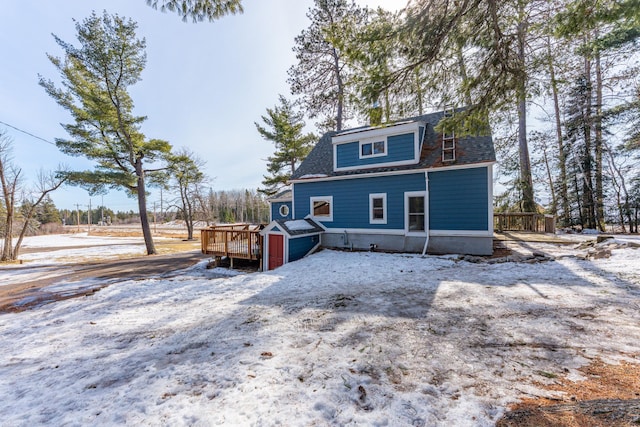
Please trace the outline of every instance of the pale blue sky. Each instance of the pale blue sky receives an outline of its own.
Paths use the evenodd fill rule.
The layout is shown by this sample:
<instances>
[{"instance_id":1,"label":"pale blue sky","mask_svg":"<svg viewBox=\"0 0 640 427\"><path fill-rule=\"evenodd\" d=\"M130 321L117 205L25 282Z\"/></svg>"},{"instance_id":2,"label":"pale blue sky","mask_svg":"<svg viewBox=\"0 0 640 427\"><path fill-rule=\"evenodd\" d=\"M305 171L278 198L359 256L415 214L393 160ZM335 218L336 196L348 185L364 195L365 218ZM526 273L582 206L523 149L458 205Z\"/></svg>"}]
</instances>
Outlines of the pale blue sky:
<instances>
[{"instance_id":1,"label":"pale blue sky","mask_svg":"<svg viewBox=\"0 0 640 427\"><path fill-rule=\"evenodd\" d=\"M207 162L206 173L213 178L212 186L216 191L258 187L266 168L265 159L273 152L273 146L259 136L254 125L269 107L275 106L279 93L289 96L286 71L296 61L292 49L294 37L308 26L307 12L314 2L310 0L243 0L245 14L225 17L213 23L184 23L176 14L163 14L147 6L145 0L76 0L54 1L30 0L3 0L0 22L0 120L50 141L66 136L59 124L71 121L69 115L50 98L38 84L38 74L57 81L57 73L45 54L62 55L51 34L55 34L65 41L77 44L73 19L82 20L94 10L100 14L103 10L133 19L139 23L138 35L147 41L147 65L141 82L131 89L137 114L149 116L141 128L148 137L168 140L176 148L187 147ZM14 140L13 158L29 182L34 181L37 169L55 170L60 163L75 169L84 169L91 166L86 160L63 155L55 146L1 125ZM51 195L58 208L74 208L75 204L88 205L91 196L80 188L64 187ZM104 196L104 204L115 210L137 210L137 202L120 191L113 191ZM396 10L407 4L404 0L359 0L358 4ZM159 191L152 188L148 206L160 199ZM100 204L100 196L93 196L92 206Z\"/></svg>"}]
</instances>

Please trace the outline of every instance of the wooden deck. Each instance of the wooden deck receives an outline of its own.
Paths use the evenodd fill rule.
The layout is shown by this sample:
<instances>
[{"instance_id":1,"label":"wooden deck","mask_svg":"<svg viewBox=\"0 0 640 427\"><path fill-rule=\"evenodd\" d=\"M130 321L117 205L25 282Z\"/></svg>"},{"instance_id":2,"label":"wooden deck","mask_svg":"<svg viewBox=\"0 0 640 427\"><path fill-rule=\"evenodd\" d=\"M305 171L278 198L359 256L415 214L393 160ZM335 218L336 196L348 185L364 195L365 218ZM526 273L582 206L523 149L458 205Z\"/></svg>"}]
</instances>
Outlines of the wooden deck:
<instances>
[{"instance_id":1,"label":"wooden deck","mask_svg":"<svg viewBox=\"0 0 640 427\"><path fill-rule=\"evenodd\" d=\"M245 224L234 224L232 225L224 225L214 226L201 230L201 249L203 254L213 255L217 259L224 257L232 259L262 260L263 239L260 233L260 226Z\"/></svg>"}]
</instances>

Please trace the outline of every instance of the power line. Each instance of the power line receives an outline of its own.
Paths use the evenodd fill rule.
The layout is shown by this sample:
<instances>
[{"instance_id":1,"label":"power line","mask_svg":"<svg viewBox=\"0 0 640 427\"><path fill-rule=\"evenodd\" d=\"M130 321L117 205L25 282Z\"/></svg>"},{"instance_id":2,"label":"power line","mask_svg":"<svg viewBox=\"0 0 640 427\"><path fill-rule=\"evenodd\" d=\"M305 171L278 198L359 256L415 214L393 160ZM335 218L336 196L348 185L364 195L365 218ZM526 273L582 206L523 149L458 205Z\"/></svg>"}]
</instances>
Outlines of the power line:
<instances>
[{"instance_id":1,"label":"power line","mask_svg":"<svg viewBox=\"0 0 640 427\"><path fill-rule=\"evenodd\" d=\"M43 138L21 129L0 120L0 124L2 124L9 127L14 129L20 132L42 141L55 146L56 144Z\"/></svg>"}]
</instances>

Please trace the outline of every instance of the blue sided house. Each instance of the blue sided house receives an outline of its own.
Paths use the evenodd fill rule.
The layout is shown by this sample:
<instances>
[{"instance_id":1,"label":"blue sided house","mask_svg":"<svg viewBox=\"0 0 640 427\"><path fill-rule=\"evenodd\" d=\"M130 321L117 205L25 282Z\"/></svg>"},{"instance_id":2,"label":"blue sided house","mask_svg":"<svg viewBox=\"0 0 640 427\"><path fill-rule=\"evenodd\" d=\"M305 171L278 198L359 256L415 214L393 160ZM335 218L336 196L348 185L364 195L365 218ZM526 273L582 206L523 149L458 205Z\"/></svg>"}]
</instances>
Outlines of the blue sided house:
<instances>
[{"instance_id":1,"label":"blue sided house","mask_svg":"<svg viewBox=\"0 0 640 427\"><path fill-rule=\"evenodd\" d=\"M293 175L290 189L271 199L271 223L262 231L265 238L264 265L271 268L306 255L305 250L314 251L318 246L359 250L382 250L427 253L459 253L489 256L493 250L493 203L492 170L495 163L495 153L491 136L473 136L457 137L452 133L438 133L434 129L447 112L438 112L380 126L365 127L325 134ZM274 252L278 259L271 260Z\"/></svg>"}]
</instances>

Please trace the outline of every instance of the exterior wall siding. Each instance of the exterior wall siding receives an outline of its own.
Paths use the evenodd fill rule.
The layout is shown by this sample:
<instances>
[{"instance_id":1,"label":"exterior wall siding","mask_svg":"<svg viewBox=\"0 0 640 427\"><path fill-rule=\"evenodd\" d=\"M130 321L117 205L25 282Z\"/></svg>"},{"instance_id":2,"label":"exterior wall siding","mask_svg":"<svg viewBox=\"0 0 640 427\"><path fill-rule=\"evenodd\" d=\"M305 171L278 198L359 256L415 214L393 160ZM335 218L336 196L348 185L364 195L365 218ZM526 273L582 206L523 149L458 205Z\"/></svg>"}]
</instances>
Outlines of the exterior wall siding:
<instances>
[{"instance_id":1,"label":"exterior wall siding","mask_svg":"<svg viewBox=\"0 0 640 427\"><path fill-rule=\"evenodd\" d=\"M481 168L462 169L437 172L429 172L429 221L431 230L472 230L477 231L488 230L488 216L489 212L488 205L488 174L486 166Z\"/></svg>"},{"instance_id":2,"label":"exterior wall siding","mask_svg":"<svg viewBox=\"0 0 640 427\"><path fill-rule=\"evenodd\" d=\"M322 181L305 183L295 183L294 186L296 218L303 218L310 214L310 197L317 196L333 196L333 221L318 221L328 228L354 228L403 230L405 222L404 201L404 191L424 191L426 186L424 172L419 172L414 174L410 174L341 180ZM369 193L387 193L387 224L370 224L369 211Z\"/></svg>"},{"instance_id":3,"label":"exterior wall siding","mask_svg":"<svg viewBox=\"0 0 640 427\"><path fill-rule=\"evenodd\" d=\"M319 243L320 239L320 235L314 235L312 236L308 236L288 239L289 249L289 255L288 262L292 262L298 260L302 258L314 247Z\"/></svg>"},{"instance_id":4,"label":"exterior wall siding","mask_svg":"<svg viewBox=\"0 0 640 427\"><path fill-rule=\"evenodd\" d=\"M387 148L388 152L386 156L382 156L363 159L359 159L359 152L360 146L358 141L349 143L339 144L336 147L336 153L337 157L336 164L337 168L377 165L392 162L412 160L415 156L414 133L407 133L407 134L387 136Z\"/></svg>"},{"instance_id":5,"label":"exterior wall siding","mask_svg":"<svg viewBox=\"0 0 640 427\"><path fill-rule=\"evenodd\" d=\"M288 220L292 219L292 202L272 202L271 205L271 220L277 220L279 219ZM279 211L281 206L282 206L284 205L288 206L289 210L289 212L287 216L282 216Z\"/></svg>"}]
</instances>

